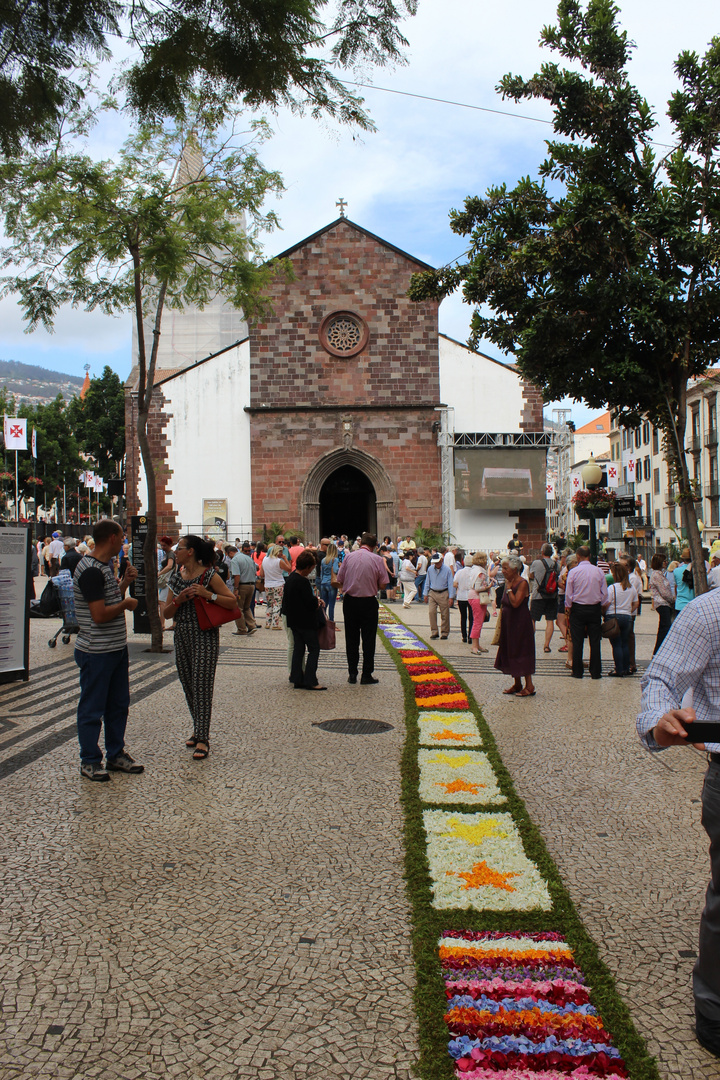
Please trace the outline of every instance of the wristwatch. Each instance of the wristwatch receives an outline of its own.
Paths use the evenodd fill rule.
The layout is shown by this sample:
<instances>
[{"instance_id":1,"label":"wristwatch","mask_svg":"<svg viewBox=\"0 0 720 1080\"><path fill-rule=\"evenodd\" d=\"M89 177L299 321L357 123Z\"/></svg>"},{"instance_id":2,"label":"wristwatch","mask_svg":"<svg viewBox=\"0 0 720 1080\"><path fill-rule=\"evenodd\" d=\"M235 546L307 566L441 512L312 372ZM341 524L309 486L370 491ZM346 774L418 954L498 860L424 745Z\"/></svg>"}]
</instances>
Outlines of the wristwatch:
<instances>
[{"instance_id":1,"label":"wristwatch","mask_svg":"<svg viewBox=\"0 0 720 1080\"><path fill-rule=\"evenodd\" d=\"M217 599L217 594L211 592L211 596L209 598L209 602L215 603Z\"/></svg>"}]
</instances>

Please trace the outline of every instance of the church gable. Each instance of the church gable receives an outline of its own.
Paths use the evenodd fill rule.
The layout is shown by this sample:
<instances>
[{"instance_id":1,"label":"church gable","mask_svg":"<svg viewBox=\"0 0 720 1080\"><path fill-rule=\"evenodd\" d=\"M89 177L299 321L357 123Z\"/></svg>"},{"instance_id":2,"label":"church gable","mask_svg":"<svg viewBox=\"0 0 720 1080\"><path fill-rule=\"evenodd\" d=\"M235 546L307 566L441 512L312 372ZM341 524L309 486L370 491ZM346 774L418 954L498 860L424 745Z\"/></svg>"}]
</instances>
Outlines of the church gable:
<instances>
[{"instance_id":1,"label":"church gable","mask_svg":"<svg viewBox=\"0 0 720 1080\"><path fill-rule=\"evenodd\" d=\"M346 219L342 218L283 254L292 260L296 280L289 282L278 281L271 290L274 317L251 328L251 407L267 408L327 405L385 405L408 399L419 405L436 405L440 399L437 342L437 303L414 304L405 296L412 274L426 266Z\"/></svg>"}]
</instances>

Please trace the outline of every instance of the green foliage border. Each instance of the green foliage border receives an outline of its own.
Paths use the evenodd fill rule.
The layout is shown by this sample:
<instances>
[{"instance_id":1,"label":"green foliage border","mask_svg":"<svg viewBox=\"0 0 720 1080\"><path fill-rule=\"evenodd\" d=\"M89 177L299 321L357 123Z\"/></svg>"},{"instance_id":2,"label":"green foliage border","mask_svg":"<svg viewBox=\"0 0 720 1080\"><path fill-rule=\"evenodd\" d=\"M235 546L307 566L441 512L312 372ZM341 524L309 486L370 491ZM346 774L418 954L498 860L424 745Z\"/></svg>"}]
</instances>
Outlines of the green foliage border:
<instances>
[{"instance_id":1,"label":"green foliage border","mask_svg":"<svg viewBox=\"0 0 720 1080\"><path fill-rule=\"evenodd\" d=\"M432 907L431 883L422 814L427 805L420 800L418 751L420 747L419 709L415 701L414 685L400 655L379 627L381 639L398 670L405 695L406 735L401 762L401 803L404 817L405 877L411 909L411 936L416 975L414 999L418 1019L420 1056L414 1070L422 1080L454 1080L454 1066L447 1050L448 1036L444 1018L446 1002L445 989L438 958L438 941L444 930L558 931L564 935L591 990L591 998L624 1060L631 1080L661 1080L655 1059L649 1055L644 1039L640 1036L593 939L584 926L541 835L531 819L500 756L494 737L469 687L443 656L437 658L451 671L467 695L470 710L482 735L483 748L497 776L498 784L524 843L525 851L547 881L553 905L551 912L475 912L463 909L438 911ZM497 805L442 803L433 808L454 812L498 811ZM428 649L433 649L412 627L407 627Z\"/></svg>"}]
</instances>

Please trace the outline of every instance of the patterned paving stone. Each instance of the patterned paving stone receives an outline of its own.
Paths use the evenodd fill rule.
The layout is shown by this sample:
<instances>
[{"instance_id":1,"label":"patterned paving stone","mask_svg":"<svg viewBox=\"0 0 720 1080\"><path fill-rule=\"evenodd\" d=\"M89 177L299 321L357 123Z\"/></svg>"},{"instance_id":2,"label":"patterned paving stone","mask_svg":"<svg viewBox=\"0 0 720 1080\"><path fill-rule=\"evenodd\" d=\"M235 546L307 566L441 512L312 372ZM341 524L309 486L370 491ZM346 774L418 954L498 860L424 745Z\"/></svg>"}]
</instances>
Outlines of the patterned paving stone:
<instances>
[{"instance_id":1,"label":"patterned paving stone","mask_svg":"<svg viewBox=\"0 0 720 1080\"><path fill-rule=\"evenodd\" d=\"M224 630L209 760L193 763L183 744L189 725L171 657L153 658L132 642L133 702L127 745L147 769L139 778L115 774L110 784L93 786L80 779L73 727L76 676L70 647L46 650L47 625L32 623L32 683L0 688L0 790L6 826L0 843L3 910L0 932L4 1029L0 1032L1 1077L111 1078L164 1077L362 1078L410 1080L416 1042L399 813L399 758L404 732L402 696L398 678L380 651L379 686L348 686L341 655L321 660L321 673L332 689L320 697L297 694L287 684L284 638L262 632L240 643ZM379 735L350 736L318 730L316 720L352 716L385 720L394 728Z\"/></svg>"}]
</instances>

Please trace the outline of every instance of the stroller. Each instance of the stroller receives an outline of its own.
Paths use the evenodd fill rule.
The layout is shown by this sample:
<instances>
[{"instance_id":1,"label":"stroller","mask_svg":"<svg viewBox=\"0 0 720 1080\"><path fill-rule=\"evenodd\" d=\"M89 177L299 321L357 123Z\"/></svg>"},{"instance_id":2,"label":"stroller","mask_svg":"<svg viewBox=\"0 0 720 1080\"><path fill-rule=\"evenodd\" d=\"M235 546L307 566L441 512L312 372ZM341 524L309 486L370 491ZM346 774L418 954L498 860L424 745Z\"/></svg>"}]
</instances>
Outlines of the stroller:
<instances>
[{"instance_id":1,"label":"stroller","mask_svg":"<svg viewBox=\"0 0 720 1080\"><path fill-rule=\"evenodd\" d=\"M58 605L63 615L63 624L54 636L47 641L50 648L55 648L57 644L57 638L62 634L63 644L68 644L71 639L71 635L79 632L76 616L74 601L73 581L71 573L67 570L62 570L51 580L53 591L57 595Z\"/></svg>"}]
</instances>

